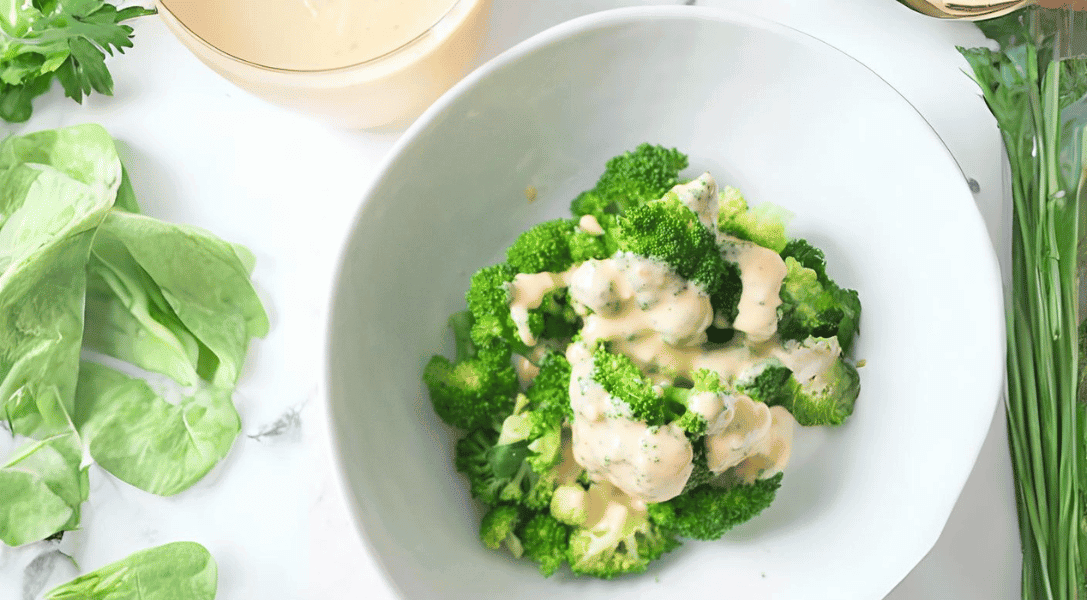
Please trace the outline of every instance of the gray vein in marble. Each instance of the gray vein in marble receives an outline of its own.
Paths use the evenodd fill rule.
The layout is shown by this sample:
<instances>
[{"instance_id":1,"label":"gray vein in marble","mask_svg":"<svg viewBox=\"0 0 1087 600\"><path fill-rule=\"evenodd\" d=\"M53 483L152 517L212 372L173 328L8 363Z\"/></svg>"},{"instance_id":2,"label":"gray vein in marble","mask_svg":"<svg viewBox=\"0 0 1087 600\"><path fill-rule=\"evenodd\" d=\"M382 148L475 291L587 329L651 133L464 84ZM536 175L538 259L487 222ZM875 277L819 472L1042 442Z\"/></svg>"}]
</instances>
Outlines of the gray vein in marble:
<instances>
[{"instance_id":1,"label":"gray vein in marble","mask_svg":"<svg viewBox=\"0 0 1087 600\"><path fill-rule=\"evenodd\" d=\"M56 568L59 561L63 559L74 562L72 558L55 547L34 558L23 570L22 600L35 600L44 589L46 584ZM53 546L59 544L59 539L58 541Z\"/></svg>"},{"instance_id":2,"label":"gray vein in marble","mask_svg":"<svg viewBox=\"0 0 1087 600\"><path fill-rule=\"evenodd\" d=\"M308 403L309 398L301 403L289 408L275 421L262 427L257 433L248 435L248 437L257 441L263 441L269 438L278 438L295 437L301 429L301 413L303 409Z\"/></svg>"}]
</instances>

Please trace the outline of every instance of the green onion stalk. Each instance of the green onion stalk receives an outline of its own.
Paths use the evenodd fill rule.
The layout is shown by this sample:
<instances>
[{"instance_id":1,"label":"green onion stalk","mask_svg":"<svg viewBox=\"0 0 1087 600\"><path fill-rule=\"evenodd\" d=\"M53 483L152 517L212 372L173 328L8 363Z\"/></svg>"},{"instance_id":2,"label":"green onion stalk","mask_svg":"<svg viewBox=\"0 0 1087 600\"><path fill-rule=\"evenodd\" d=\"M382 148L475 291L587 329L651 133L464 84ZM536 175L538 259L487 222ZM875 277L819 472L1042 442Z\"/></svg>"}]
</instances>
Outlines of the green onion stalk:
<instances>
[{"instance_id":1,"label":"green onion stalk","mask_svg":"<svg viewBox=\"0 0 1087 600\"><path fill-rule=\"evenodd\" d=\"M979 24L985 34L999 44L1000 50L960 48L1001 131L1010 166L1012 197L1011 281L1007 293L1007 398L1008 432L1023 558L1022 593L1024 600L1087 600L1087 433L1084 370L1083 282L1087 209L1087 171L1083 160L1087 153L1087 54L1076 44L1087 44L1087 13L1033 7Z\"/></svg>"}]
</instances>

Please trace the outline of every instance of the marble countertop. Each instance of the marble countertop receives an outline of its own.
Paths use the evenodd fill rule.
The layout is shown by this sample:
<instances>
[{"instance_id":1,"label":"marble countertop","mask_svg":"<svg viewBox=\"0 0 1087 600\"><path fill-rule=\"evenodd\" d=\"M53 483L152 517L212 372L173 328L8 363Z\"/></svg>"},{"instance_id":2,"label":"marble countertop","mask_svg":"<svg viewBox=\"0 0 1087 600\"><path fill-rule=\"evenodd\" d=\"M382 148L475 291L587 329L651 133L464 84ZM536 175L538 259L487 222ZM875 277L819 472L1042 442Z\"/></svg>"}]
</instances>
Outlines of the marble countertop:
<instances>
[{"instance_id":1,"label":"marble countertop","mask_svg":"<svg viewBox=\"0 0 1087 600\"><path fill-rule=\"evenodd\" d=\"M334 129L259 101L218 77L186 51L156 18L136 22L135 48L109 63L117 85L114 97L91 96L79 107L55 89L39 101L31 121L0 133L20 133L90 121L103 123L117 139L144 211L161 219L199 225L253 250L258 259L254 279L271 315L272 332L253 346L235 398L244 428L229 456L194 488L168 499L144 493L93 467L82 529L55 540L14 548L0 547L0 598L34 600L54 585L143 548L180 539L204 543L220 565L219 599L349 597L382 599L398 597L381 575L354 526L330 459L324 401L319 390L321 345L334 258L367 185L400 132L354 132ZM916 106L948 145L970 183L998 250L1006 248L1008 209L1004 196L998 133L953 46L982 44L984 40L971 24L941 22L916 15L891 0L689 0L680 3L731 7L776 20L827 41L872 68ZM926 559L888 596L888 600L1011 600L1018 597L1019 553L1002 405L974 470L939 542ZM663 0L496 0L481 61L552 25L583 14L620 6L670 3ZM11 450L11 440L0 439L0 458Z\"/></svg>"}]
</instances>

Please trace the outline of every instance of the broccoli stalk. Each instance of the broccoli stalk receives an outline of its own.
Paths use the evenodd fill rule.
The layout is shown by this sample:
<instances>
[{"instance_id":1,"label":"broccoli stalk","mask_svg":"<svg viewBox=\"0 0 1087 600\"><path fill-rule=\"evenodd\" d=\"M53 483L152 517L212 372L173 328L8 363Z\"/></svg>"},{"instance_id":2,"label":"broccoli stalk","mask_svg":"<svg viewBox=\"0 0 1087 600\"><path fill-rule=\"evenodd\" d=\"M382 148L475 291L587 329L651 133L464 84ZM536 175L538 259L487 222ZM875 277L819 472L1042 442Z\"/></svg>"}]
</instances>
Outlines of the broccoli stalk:
<instances>
[{"instance_id":1,"label":"broccoli stalk","mask_svg":"<svg viewBox=\"0 0 1087 600\"><path fill-rule=\"evenodd\" d=\"M481 540L486 547L496 550L505 545L514 557L520 558L524 552L523 544L515 534L515 530L521 519L519 511L516 506L501 505L492 508L485 514L481 521L479 535Z\"/></svg>"}]
</instances>

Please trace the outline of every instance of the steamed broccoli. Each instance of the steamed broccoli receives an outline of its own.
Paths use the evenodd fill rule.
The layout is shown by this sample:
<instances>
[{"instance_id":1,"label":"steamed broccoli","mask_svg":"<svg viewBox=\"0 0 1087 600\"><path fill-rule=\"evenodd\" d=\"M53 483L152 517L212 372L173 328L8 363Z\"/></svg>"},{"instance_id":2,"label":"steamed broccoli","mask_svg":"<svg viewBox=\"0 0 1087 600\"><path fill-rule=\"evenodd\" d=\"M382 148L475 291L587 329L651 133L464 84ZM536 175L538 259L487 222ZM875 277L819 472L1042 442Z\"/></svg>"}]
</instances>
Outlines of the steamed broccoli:
<instances>
[{"instance_id":1,"label":"steamed broccoli","mask_svg":"<svg viewBox=\"0 0 1087 600\"><path fill-rule=\"evenodd\" d=\"M423 379L429 391L434 410L443 421L457 428L470 430L492 424L513 409L513 395L517 389L517 376L510 363L511 353L509 345L499 339L481 347L473 344L469 333L473 326L473 319L466 313L457 313L450 318L457 346L457 356L453 362L441 355L434 355L424 368Z\"/></svg>"},{"instance_id":2,"label":"steamed broccoli","mask_svg":"<svg viewBox=\"0 0 1087 600\"><path fill-rule=\"evenodd\" d=\"M608 393L628 405L633 419L654 426L664 425L682 417L686 411L686 406L654 387L652 383L631 359L625 355L609 352L605 344L599 343L593 351L593 365L592 378L602 386Z\"/></svg>"},{"instance_id":3,"label":"steamed broccoli","mask_svg":"<svg viewBox=\"0 0 1087 600\"><path fill-rule=\"evenodd\" d=\"M519 272L506 262L480 269L472 276L469 290L466 294L467 307L474 319L474 324L471 330L471 338L475 344L481 346L493 343L497 340L505 342L517 350L523 350L523 344L511 316L510 308L511 294L509 286ZM529 329L533 335L539 335L544 327L544 317L540 310L529 311Z\"/></svg>"},{"instance_id":4,"label":"steamed broccoli","mask_svg":"<svg viewBox=\"0 0 1087 600\"><path fill-rule=\"evenodd\" d=\"M570 528L557 520L545 511L534 515L517 531L524 550L524 555L531 560L538 563L540 572L545 576L550 576L565 563L569 542Z\"/></svg>"},{"instance_id":5,"label":"steamed broccoli","mask_svg":"<svg viewBox=\"0 0 1087 600\"><path fill-rule=\"evenodd\" d=\"M792 215L786 210L771 204L765 203L751 209L738 189L727 185L722 191L719 202L718 227L720 232L742 240L747 240L780 253L786 247L788 239L785 233L786 224Z\"/></svg>"},{"instance_id":6,"label":"steamed broccoli","mask_svg":"<svg viewBox=\"0 0 1087 600\"><path fill-rule=\"evenodd\" d=\"M799 391L799 385L793 377L792 371L777 359L771 358L755 366L736 381L737 390L755 400L771 406L780 406L790 407Z\"/></svg>"},{"instance_id":7,"label":"steamed broccoli","mask_svg":"<svg viewBox=\"0 0 1087 600\"><path fill-rule=\"evenodd\" d=\"M718 197L712 195L708 176L674 192L688 158L676 150L647 144L611 159L595 186L572 201L573 218L549 220L524 232L506 251L505 262L476 271L466 298L468 310L451 318L457 344L456 360L433 357L423 373L436 411L444 421L468 431L456 446L455 467L467 477L472 495L488 507L479 531L484 545L536 561L543 576L550 576L567 563L574 574L605 578L644 572L651 561L680 545L680 538L712 540L762 512L774 498L783 476L746 484L733 475L711 473L705 435L712 424L705 417L738 394L789 410L801 425L840 424L851 412L860 387L857 371L846 358L858 329L860 306L856 292L840 288L827 276L824 255L805 241L786 239L787 212L767 204L751 208L737 190L726 186ZM617 297L635 282L639 294L658 284L668 293L681 288L667 269L708 293L715 316L704 345L671 362L667 352L646 367L618 351L625 345L598 340L590 345L592 386L570 381L574 370L565 356L570 344L585 343L581 331L587 320L612 317L572 302L570 289L552 276L545 293L539 306L529 311L527 324L513 321L510 308L515 277L545 272L562 274L584 261L618 258L591 282ZM656 504L633 494L627 501L616 471L588 474L577 462L572 430L584 431L572 412L570 391L572 382L582 394L601 386L610 398L601 417L642 422L651 430L668 425L681 429L693 452L691 472L678 495ZM732 329L743 285L730 238L747 240L779 253L786 265L777 330L783 343L762 346ZM639 265L627 255L646 257L657 263L650 274L622 282L613 271ZM615 335L594 333L605 339L641 342L646 327L640 323ZM515 356L534 365L535 374L520 390L513 362ZM639 304L648 319L660 319L677 306L664 302L657 309ZM700 358L715 352L742 358L730 367ZM626 462L655 457L643 443L645 454L613 457ZM744 356L763 357L751 368ZM688 365L718 365L719 372Z\"/></svg>"},{"instance_id":8,"label":"steamed broccoli","mask_svg":"<svg viewBox=\"0 0 1087 600\"><path fill-rule=\"evenodd\" d=\"M618 248L615 238L615 231L617 227L617 219L616 215L607 214L594 217L604 233L599 235L576 229L569 241L570 254L575 264L590 259L601 259L606 258L614 254Z\"/></svg>"},{"instance_id":9,"label":"steamed broccoli","mask_svg":"<svg viewBox=\"0 0 1087 600\"><path fill-rule=\"evenodd\" d=\"M519 395L512 411L498 427L482 428L471 432L459 441L456 447L455 461L457 470L467 475L472 495L488 505L503 503L517 504L530 509L543 510L550 506L553 492L560 483L558 469L562 456L563 433L562 426L565 415L561 410L529 410L532 401L525 395Z\"/></svg>"},{"instance_id":10,"label":"steamed broccoli","mask_svg":"<svg viewBox=\"0 0 1087 600\"><path fill-rule=\"evenodd\" d=\"M782 305L779 309L779 319L778 332L783 340L803 340L810 336L827 338L836 336L844 352L848 353L859 327L861 305L856 291L841 288L826 275L824 254L804 240L791 240L781 253L786 263L787 273L781 288Z\"/></svg>"},{"instance_id":11,"label":"steamed broccoli","mask_svg":"<svg viewBox=\"0 0 1087 600\"><path fill-rule=\"evenodd\" d=\"M620 575L644 572L652 561L681 545L674 535L665 531L650 520L646 513L624 508L608 512L596 523L588 523L575 527L570 535L567 556L571 569L576 574L589 575L605 579L610 579Z\"/></svg>"},{"instance_id":12,"label":"steamed broccoli","mask_svg":"<svg viewBox=\"0 0 1087 600\"><path fill-rule=\"evenodd\" d=\"M801 425L840 425L852 414L855 402L860 392L860 378L855 366L840 356L825 372L805 382L798 382L797 391L791 403L785 406ZM808 339L804 344L827 343L827 340Z\"/></svg>"},{"instance_id":13,"label":"steamed broccoli","mask_svg":"<svg viewBox=\"0 0 1087 600\"><path fill-rule=\"evenodd\" d=\"M799 424L806 426L825 425L841 425L851 413L860 390L859 374L854 366L840 355L840 350L834 338L809 338L803 342L789 342L788 346L794 351L803 351L832 356L828 367L820 372L808 374L804 381L798 380L797 375L776 359L769 359L749 370L736 380L736 389L754 399L772 406L779 405L789 410Z\"/></svg>"},{"instance_id":14,"label":"steamed broccoli","mask_svg":"<svg viewBox=\"0 0 1087 600\"><path fill-rule=\"evenodd\" d=\"M574 264L589 259L603 259L614 253L615 247L608 234L594 235L580 229L576 219L557 219L539 224L522 233L506 251L507 263L520 273L557 272L564 271ZM598 221L606 232L614 227L615 218L610 216Z\"/></svg>"},{"instance_id":15,"label":"steamed broccoli","mask_svg":"<svg viewBox=\"0 0 1087 600\"><path fill-rule=\"evenodd\" d=\"M564 420L572 417L569 391L571 367L564 354L554 350L548 350L539 363L539 371L526 391L532 411L541 415L542 422L557 426Z\"/></svg>"},{"instance_id":16,"label":"steamed broccoli","mask_svg":"<svg viewBox=\"0 0 1087 600\"><path fill-rule=\"evenodd\" d=\"M556 272L564 271L574 263L571 255L570 242L575 232L576 222L569 219L557 219L539 224L522 233L506 253L508 264L520 273L536 273L545 271Z\"/></svg>"},{"instance_id":17,"label":"steamed broccoli","mask_svg":"<svg viewBox=\"0 0 1087 600\"><path fill-rule=\"evenodd\" d=\"M691 375L692 387L682 387L672 386L664 388L663 393L666 399L689 408L690 399L692 395L705 392L716 394L723 394L727 392L717 372L707 369L697 369ZM708 424L704 416L688 409L676 422L688 435L693 442L705 434ZM694 444L696 464L699 459L699 448L702 444ZM704 467L705 461L704 452L701 458ZM687 487L691 486L690 480ZM697 463L694 468L698 469ZM692 477L699 475L695 473Z\"/></svg>"},{"instance_id":18,"label":"steamed broccoli","mask_svg":"<svg viewBox=\"0 0 1087 600\"><path fill-rule=\"evenodd\" d=\"M619 226L616 236L620 250L662 261L682 277L698 284L709 294L715 312L723 314L731 321L735 316L742 288L739 271L736 265L723 258L714 233L701 224L696 213L682 203L675 193L669 192L660 199L631 208L619 220Z\"/></svg>"},{"instance_id":19,"label":"steamed broccoli","mask_svg":"<svg viewBox=\"0 0 1087 600\"><path fill-rule=\"evenodd\" d=\"M539 308L536 312L542 316L543 325L538 337L541 339L567 341L577 334L583 323L582 319L570 302L567 288L563 287L546 293Z\"/></svg>"},{"instance_id":20,"label":"steamed broccoli","mask_svg":"<svg viewBox=\"0 0 1087 600\"><path fill-rule=\"evenodd\" d=\"M771 504L780 485L782 473L773 477L747 485L736 485L729 487L722 487L712 484L698 486L668 501L649 505L650 520L662 530L677 536L702 540L717 540L731 528L755 517Z\"/></svg>"},{"instance_id":21,"label":"steamed broccoli","mask_svg":"<svg viewBox=\"0 0 1087 600\"><path fill-rule=\"evenodd\" d=\"M515 534L515 530L521 519L520 513L517 507L509 505L501 505L492 508L485 514L481 521L479 535L481 540L486 547L496 550L505 545L515 557L520 557L523 553L523 546L521 541Z\"/></svg>"},{"instance_id":22,"label":"steamed broccoli","mask_svg":"<svg viewBox=\"0 0 1087 600\"><path fill-rule=\"evenodd\" d=\"M686 494L692 490L708 483L717 476L709 470L708 463L708 459L705 443L695 443L693 446L692 471L681 493L681 496Z\"/></svg>"},{"instance_id":23,"label":"steamed broccoli","mask_svg":"<svg viewBox=\"0 0 1087 600\"><path fill-rule=\"evenodd\" d=\"M582 193L572 202L571 211L578 216L589 214L596 216L600 221L608 215L620 214L631 207L659 198L666 192L679 183L678 173L688 167L688 157L679 151L645 143L634 150L614 157L608 161L604 172L593 189Z\"/></svg>"}]
</instances>

